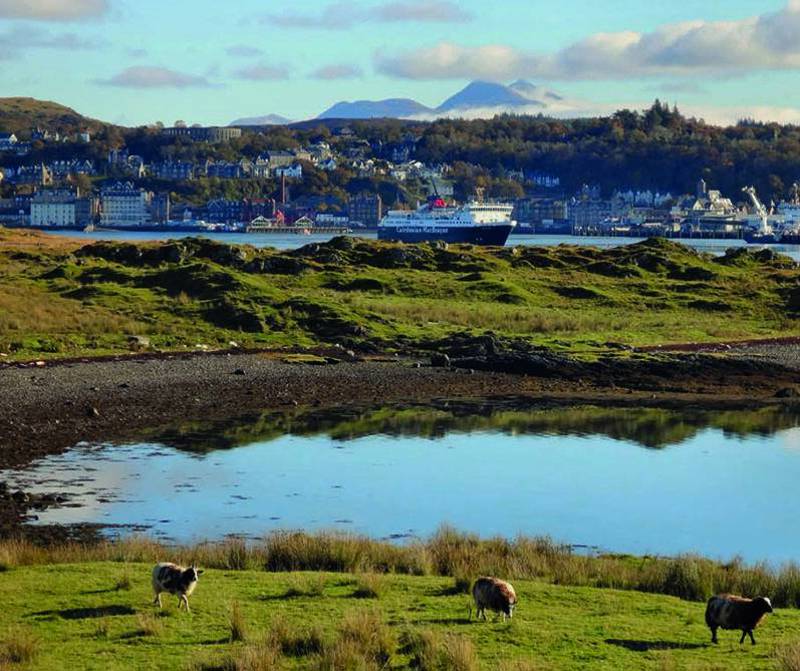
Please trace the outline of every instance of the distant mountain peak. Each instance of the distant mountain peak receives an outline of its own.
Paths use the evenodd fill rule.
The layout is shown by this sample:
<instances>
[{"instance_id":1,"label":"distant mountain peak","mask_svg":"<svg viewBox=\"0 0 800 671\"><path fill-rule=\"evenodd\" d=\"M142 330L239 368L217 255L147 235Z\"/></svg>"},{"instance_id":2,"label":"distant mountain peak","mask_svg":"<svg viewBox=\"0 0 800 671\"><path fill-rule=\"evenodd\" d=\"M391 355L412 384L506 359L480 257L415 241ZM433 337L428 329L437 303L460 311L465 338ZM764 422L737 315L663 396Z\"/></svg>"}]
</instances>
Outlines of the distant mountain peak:
<instances>
[{"instance_id":1,"label":"distant mountain peak","mask_svg":"<svg viewBox=\"0 0 800 671\"><path fill-rule=\"evenodd\" d=\"M246 117L238 119L230 123L229 126L257 126L280 125L286 125L291 123L291 120L280 115L274 114L269 114L269 115L250 117Z\"/></svg>"},{"instance_id":2,"label":"distant mountain peak","mask_svg":"<svg viewBox=\"0 0 800 671\"><path fill-rule=\"evenodd\" d=\"M388 117L393 118L401 118L419 115L428 114L433 110L414 100L406 98L391 98L377 101L363 100L351 101L340 101L329 108L319 115L317 119L359 119Z\"/></svg>"},{"instance_id":3,"label":"distant mountain peak","mask_svg":"<svg viewBox=\"0 0 800 671\"><path fill-rule=\"evenodd\" d=\"M463 89L443 102L437 109L438 112L449 112L457 110L478 108L511 107L524 105L530 103L527 98L511 88L500 83L479 80L471 82Z\"/></svg>"}]
</instances>

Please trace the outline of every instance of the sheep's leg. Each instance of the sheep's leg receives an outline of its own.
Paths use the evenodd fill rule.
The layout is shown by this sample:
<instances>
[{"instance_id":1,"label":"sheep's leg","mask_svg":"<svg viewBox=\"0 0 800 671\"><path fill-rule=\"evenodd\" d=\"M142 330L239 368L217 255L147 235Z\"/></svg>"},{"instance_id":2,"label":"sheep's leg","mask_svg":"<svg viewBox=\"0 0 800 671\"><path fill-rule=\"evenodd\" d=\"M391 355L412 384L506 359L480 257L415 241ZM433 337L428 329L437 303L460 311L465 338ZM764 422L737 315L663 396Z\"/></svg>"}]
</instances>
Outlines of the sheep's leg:
<instances>
[{"instance_id":1,"label":"sheep's leg","mask_svg":"<svg viewBox=\"0 0 800 671\"><path fill-rule=\"evenodd\" d=\"M153 603L154 605L158 605L159 608L162 608L161 596L161 592L157 592L154 599Z\"/></svg>"},{"instance_id":2,"label":"sheep's leg","mask_svg":"<svg viewBox=\"0 0 800 671\"><path fill-rule=\"evenodd\" d=\"M748 633L751 640L752 645L755 645L756 643L755 639L754 638L753 630L749 630Z\"/></svg>"},{"instance_id":3,"label":"sheep's leg","mask_svg":"<svg viewBox=\"0 0 800 671\"><path fill-rule=\"evenodd\" d=\"M718 643L717 634L717 627L710 627L712 635L712 641L713 645Z\"/></svg>"},{"instance_id":4,"label":"sheep's leg","mask_svg":"<svg viewBox=\"0 0 800 671\"><path fill-rule=\"evenodd\" d=\"M186 595L182 593L181 598L182 601L185 605L185 607L188 614L190 611L188 599Z\"/></svg>"},{"instance_id":5,"label":"sheep's leg","mask_svg":"<svg viewBox=\"0 0 800 671\"><path fill-rule=\"evenodd\" d=\"M740 639L740 645L743 644L744 641L748 631L744 630L742 632L742 635Z\"/></svg>"}]
</instances>

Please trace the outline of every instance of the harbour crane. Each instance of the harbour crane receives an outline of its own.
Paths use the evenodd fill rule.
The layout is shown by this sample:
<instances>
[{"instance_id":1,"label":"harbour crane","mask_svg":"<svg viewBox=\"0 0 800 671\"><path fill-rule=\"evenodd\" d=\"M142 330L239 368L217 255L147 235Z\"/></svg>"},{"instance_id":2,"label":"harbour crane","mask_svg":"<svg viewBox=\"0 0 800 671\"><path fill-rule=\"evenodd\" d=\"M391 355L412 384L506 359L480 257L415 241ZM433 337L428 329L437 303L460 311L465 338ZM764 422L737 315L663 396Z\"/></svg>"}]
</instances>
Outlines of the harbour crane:
<instances>
[{"instance_id":1,"label":"harbour crane","mask_svg":"<svg viewBox=\"0 0 800 671\"><path fill-rule=\"evenodd\" d=\"M774 232L768 221L769 214L770 214L758 197L755 189L752 185L742 188L742 192L748 195L753 205L755 212L760 217L760 225L757 232L759 236L772 236Z\"/></svg>"}]
</instances>

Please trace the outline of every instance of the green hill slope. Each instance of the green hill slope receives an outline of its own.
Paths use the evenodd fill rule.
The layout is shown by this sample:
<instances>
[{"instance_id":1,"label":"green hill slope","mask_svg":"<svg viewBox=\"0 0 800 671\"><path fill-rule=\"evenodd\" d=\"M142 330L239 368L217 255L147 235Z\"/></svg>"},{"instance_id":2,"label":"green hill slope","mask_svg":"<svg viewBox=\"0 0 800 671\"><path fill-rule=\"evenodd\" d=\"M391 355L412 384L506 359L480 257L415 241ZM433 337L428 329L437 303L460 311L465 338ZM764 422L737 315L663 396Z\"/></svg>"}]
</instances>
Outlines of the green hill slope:
<instances>
[{"instance_id":1,"label":"green hill slope","mask_svg":"<svg viewBox=\"0 0 800 671\"><path fill-rule=\"evenodd\" d=\"M32 127L38 126L45 129L62 133L72 133L85 129L95 132L108 124L82 115L69 107L53 102L24 97L0 98L0 131L18 133L26 137Z\"/></svg>"}]
</instances>

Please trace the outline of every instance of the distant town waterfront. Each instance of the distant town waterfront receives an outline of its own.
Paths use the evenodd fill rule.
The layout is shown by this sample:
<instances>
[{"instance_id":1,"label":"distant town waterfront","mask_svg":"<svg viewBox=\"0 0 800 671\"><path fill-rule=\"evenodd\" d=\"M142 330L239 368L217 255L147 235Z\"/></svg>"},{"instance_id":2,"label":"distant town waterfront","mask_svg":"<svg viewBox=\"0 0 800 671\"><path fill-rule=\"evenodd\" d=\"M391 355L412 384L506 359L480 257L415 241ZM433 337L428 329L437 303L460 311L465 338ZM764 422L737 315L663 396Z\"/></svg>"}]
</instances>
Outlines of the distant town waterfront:
<instances>
[{"instance_id":1,"label":"distant town waterfront","mask_svg":"<svg viewBox=\"0 0 800 671\"><path fill-rule=\"evenodd\" d=\"M294 249L308 244L326 242L335 236L331 234L312 234L308 235L288 234L261 234L197 232L117 231L97 230L92 232L72 231L49 231L55 234L86 240L141 241L164 240L198 236L231 244L248 244L257 247L272 247L278 249ZM611 248L640 242L643 238L608 236L536 235L512 235L507 242L508 246L522 245L535 246L554 246L565 244ZM758 248L764 245L751 244L739 239L683 238L676 241L703 252L720 255L731 247L745 247ZM787 255L800 263L800 245L788 244L776 245L768 245L775 252ZM377 235L373 230L349 234L369 239L376 239Z\"/></svg>"}]
</instances>

